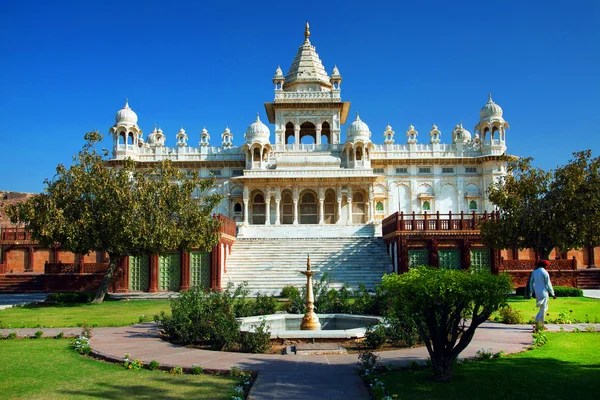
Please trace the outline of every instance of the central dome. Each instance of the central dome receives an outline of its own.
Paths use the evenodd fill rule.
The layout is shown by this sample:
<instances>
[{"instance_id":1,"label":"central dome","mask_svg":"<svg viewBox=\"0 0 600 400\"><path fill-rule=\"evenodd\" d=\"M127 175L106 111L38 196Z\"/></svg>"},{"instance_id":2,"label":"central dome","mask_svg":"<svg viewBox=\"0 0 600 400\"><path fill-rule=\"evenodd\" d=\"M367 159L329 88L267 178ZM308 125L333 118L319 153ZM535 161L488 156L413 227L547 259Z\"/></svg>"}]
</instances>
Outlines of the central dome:
<instances>
[{"instance_id":1,"label":"central dome","mask_svg":"<svg viewBox=\"0 0 600 400\"><path fill-rule=\"evenodd\" d=\"M136 125L138 121L138 117L136 113L129 107L127 99L125 105L121 110L120 109L117 113L115 117L115 125Z\"/></svg>"},{"instance_id":2,"label":"central dome","mask_svg":"<svg viewBox=\"0 0 600 400\"><path fill-rule=\"evenodd\" d=\"M270 131L268 127L263 123L260 120L258 113L257 112L256 121L250 125L247 129L245 133L245 138L247 143L254 142L269 142L270 135Z\"/></svg>"},{"instance_id":3,"label":"central dome","mask_svg":"<svg viewBox=\"0 0 600 400\"><path fill-rule=\"evenodd\" d=\"M347 141L354 141L358 139L365 141L369 141L371 136L371 132L367 124L361 120L358 113L356 115L356 119L347 129L346 133Z\"/></svg>"},{"instance_id":4,"label":"central dome","mask_svg":"<svg viewBox=\"0 0 600 400\"><path fill-rule=\"evenodd\" d=\"M493 102L491 94L489 94L489 98L488 102L484 105L480 111L480 117L481 119L493 117L502 117L503 111L501 107L495 103Z\"/></svg>"}]
</instances>

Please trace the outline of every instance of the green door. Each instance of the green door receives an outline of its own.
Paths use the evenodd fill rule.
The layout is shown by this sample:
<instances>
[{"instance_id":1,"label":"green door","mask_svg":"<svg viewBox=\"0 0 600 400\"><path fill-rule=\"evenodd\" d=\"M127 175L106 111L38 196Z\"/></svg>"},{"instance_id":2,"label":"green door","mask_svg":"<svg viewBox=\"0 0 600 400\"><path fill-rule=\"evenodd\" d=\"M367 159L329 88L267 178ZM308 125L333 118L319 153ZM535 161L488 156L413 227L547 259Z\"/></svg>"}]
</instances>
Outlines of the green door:
<instances>
[{"instance_id":1,"label":"green door","mask_svg":"<svg viewBox=\"0 0 600 400\"><path fill-rule=\"evenodd\" d=\"M450 269L461 269L460 254L460 250L438 250L439 262L439 268Z\"/></svg>"},{"instance_id":2,"label":"green door","mask_svg":"<svg viewBox=\"0 0 600 400\"><path fill-rule=\"evenodd\" d=\"M190 252L190 286L194 287L209 288L210 286L210 253L206 252Z\"/></svg>"},{"instance_id":3,"label":"green door","mask_svg":"<svg viewBox=\"0 0 600 400\"><path fill-rule=\"evenodd\" d=\"M490 256L489 249L485 248L479 248L477 249L472 249L470 255L471 259L471 263L470 267L471 271L476 272L484 271L491 272Z\"/></svg>"},{"instance_id":4,"label":"green door","mask_svg":"<svg viewBox=\"0 0 600 400\"><path fill-rule=\"evenodd\" d=\"M180 287L180 259L178 253L167 253L169 254L159 256L159 291L179 291Z\"/></svg>"},{"instance_id":5,"label":"green door","mask_svg":"<svg viewBox=\"0 0 600 400\"><path fill-rule=\"evenodd\" d=\"M129 256L129 291L148 291L149 287L149 261L147 256L137 256L139 257Z\"/></svg>"},{"instance_id":6,"label":"green door","mask_svg":"<svg viewBox=\"0 0 600 400\"><path fill-rule=\"evenodd\" d=\"M429 265L429 253L426 249L424 250L408 250L409 268L421 266L425 266Z\"/></svg>"}]
</instances>

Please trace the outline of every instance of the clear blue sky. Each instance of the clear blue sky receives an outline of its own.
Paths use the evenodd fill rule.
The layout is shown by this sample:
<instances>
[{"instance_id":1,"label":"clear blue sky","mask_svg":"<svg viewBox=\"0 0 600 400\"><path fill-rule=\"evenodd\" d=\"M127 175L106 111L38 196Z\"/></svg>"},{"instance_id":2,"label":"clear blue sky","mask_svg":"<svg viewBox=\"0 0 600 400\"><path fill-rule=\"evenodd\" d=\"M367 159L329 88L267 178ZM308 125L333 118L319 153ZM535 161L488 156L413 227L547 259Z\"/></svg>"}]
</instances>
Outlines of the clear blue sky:
<instances>
[{"instance_id":1,"label":"clear blue sky","mask_svg":"<svg viewBox=\"0 0 600 400\"><path fill-rule=\"evenodd\" d=\"M567 162L573 151L590 148L600 156L600 130L597 124L600 106L600 1L410 1L385 3L360 1L235 2L123 1L46 1L4 0L0 4L0 190L41 192L44 178L51 178L58 163L70 163L71 158L82 146L84 132L95 129L107 134L116 113L128 97L146 137L157 123L167 135L167 145L173 146L179 126L184 126L193 145L197 145L202 127L207 126L213 146L220 144L220 135L227 124L233 132L235 144L241 144L246 127L253 122L257 111L266 122L263 103L273 101L272 75L279 64L286 73L302 39L305 20L311 24L312 40L329 74L336 63L343 77L342 96L369 126L375 143L382 143L384 127L390 122L396 132L396 141L404 144L406 128L412 123L420 133L420 142L428 142L427 134L434 122L442 130L442 142L449 142L452 128L460 120L471 131L490 91L512 127L507 137L509 154L534 157L537 165L550 169ZM111 140L105 138L105 147L111 147Z\"/></svg>"}]
</instances>

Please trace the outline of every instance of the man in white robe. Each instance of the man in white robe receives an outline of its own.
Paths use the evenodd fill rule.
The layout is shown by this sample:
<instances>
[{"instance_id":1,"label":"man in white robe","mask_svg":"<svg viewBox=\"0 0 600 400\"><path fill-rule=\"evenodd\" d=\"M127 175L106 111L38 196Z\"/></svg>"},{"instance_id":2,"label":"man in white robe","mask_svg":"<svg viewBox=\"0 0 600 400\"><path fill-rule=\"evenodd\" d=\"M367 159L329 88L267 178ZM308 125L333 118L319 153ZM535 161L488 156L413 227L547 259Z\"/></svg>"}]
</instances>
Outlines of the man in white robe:
<instances>
[{"instance_id":1,"label":"man in white robe","mask_svg":"<svg viewBox=\"0 0 600 400\"><path fill-rule=\"evenodd\" d=\"M541 308L535 318L536 323L544 323L544 318L548 309L549 296L551 295L555 300L556 298L548 273L544 267L549 266L550 262L546 260L541 260L536 264L536 268L533 272L530 281L530 290L535 293L536 303L536 307Z\"/></svg>"}]
</instances>

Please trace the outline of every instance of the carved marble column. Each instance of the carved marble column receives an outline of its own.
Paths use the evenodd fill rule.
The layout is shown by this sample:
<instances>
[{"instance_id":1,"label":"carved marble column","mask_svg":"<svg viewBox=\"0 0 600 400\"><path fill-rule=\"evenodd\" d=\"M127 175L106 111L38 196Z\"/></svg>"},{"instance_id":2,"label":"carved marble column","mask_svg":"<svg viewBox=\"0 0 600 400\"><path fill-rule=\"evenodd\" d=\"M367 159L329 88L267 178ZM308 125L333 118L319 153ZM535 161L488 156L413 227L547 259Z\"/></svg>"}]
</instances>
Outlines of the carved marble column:
<instances>
[{"instance_id":1,"label":"carved marble column","mask_svg":"<svg viewBox=\"0 0 600 400\"><path fill-rule=\"evenodd\" d=\"M324 200L323 198L319 198L319 224L322 225L324 224Z\"/></svg>"},{"instance_id":2,"label":"carved marble column","mask_svg":"<svg viewBox=\"0 0 600 400\"><path fill-rule=\"evenodd\" d=\"M316 125L316 136L315 141L316 145L320 145L321 143L321 138L322 126L320 123Z\"/></svg>"},{"instance_id":3,"label":"carved marble column","mask_svg":"<svg viewBox=\"0 0 600 400\"><path fill-rule=\"evenodd\" d=\"M370 187L368 193L368 202L367 209L369 221L367 222L373 222L374 220L374 192L372 187Z\"/></svg>"},{"instance_id":4,"label":"carved marble column","mask_svg":"<svg viewBox=\"0 0 600 400\"><path fill-rule=\"evenodd\" d=\"M343 197L339 196L341 197L337 197L337 219L336 223L339 224L343 224L342 215L342 203Z\"/></svg>"},{"instance_id":5,"label":"carved marble column","mask_svg":"<svg viewBox=\"0 0 600 400\"><path fill-rule=\"evenodd\" d=\"M270 196L271 195L267 194L268 197L265 200L265 225L270 225Z\"/></svg>"},{"instance_id":6,"label":"carved marble column","mask_svg":"<svg viewBox=\"0 0 600 400\"><path fill-rule=\"evenodd\" d=\"M350 225L353 223L352 218L352 201L351 197L349 197L347 202L348 210L348 217L347 224Z\"/></svg>"},{"instance_id":7,"label":"carved marble column","mask_svg":"<svg viewBox=\"0 0 600 400\"><path fill-rule=\"evenodd\" d=\"M294 148L299 148L300 142L300 125L295 125L294 128Z\"/></svg>"},{"instance_id":8,"label":"carved marble column","mask_svg":"<svg viewBox=\"0 0 600 400\"><path fill-rule=\"evenodd\" d=\"M277 188L275 194L276 214L276 218L275 225L280 225L280 213L281 193L281 188Z\"/></svg>"},{"instance_id":9,"label":"carved marble column","mask_svg":"<svg viewBox=\"0 0 600 400\"><path fill-rule=\"evenodd\" d=\"M296 187L294 187L292 192L293 204L293 225L298 225L298 211L299 193L299 189Z\"/></svg>"},{"instance_id":10,"label":"carved marble column","mask_svg":"<svg viewBox=\"0 0 600 400\"><path fill-rule=\"evenodd\" d=\"M248 224L249 226L249 218L248 213L249 215L248 209L249 209L248 205L249 201L249 188L245 186L243 189L243 193L244 213L244 219L243 224L247 226Z\"/></svg>"}]
</instances>

